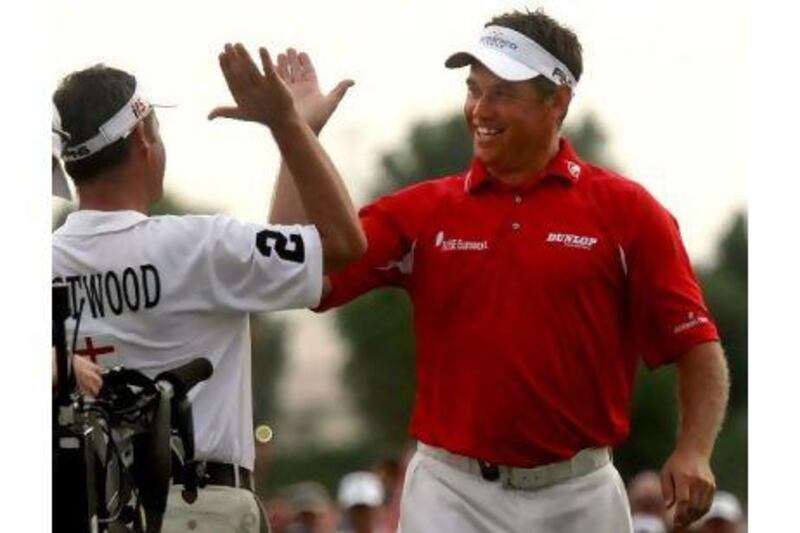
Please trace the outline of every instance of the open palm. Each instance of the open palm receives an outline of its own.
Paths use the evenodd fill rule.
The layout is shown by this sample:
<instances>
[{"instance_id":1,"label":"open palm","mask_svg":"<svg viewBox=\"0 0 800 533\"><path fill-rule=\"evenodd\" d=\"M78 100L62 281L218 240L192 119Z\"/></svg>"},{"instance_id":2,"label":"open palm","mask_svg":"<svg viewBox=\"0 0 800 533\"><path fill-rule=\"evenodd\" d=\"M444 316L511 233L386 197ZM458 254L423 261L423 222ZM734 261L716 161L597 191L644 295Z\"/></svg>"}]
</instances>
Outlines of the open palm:
<instances>
[{"instance_id":1,"label":"open palm","mask_svg":"<svg viewBox=\"0 0 800 533\"><path fill-rule=\"evenodd\" d=\"M241 43L232 44L226 43L223 52L219 54L219 64L227 85L236 105L215 107L208 115L208 119L225 118L256 122L272 127L294 113L295 107L294 99L284 83L278 75L266 48L262 47L259 50L263 73L259 69L245 48Z\"/></svg>"},{"instance_id":2,"label":"open palm","mask_svg":"<svg viewBox=\"0 0 800 533\"><path fill-rule=\"evenodd\" d=\"M327 95L321 92L316 72L309 55L289 47L286 52L278 55L276 71L287 86L292 94L298 111L315 133L319 133L335 110L350 87L355 83L351 80L343 80L331 91Z\"/></svg>"}]
</instances>

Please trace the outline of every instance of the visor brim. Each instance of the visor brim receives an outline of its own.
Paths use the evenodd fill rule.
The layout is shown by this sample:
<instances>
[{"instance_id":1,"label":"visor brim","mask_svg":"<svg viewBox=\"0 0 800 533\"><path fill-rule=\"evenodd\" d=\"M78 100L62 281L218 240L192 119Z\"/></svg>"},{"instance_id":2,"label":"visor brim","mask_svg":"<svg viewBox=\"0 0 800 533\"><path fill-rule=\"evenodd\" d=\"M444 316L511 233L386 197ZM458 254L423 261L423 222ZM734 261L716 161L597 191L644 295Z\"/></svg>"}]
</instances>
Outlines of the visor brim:
<instances>
[{"instance_id":1,"label":"visor brim","mask_svg":"<svg viewBox=\"0 0 800 533\"><path fill-rule=\"evenodd\" d=\"M507 81L520 81L529 80L541 74L541 73L523 64L504 54L490 49L480 48L467 51L462 51L452 54L445 62L445 66L452 69L472 65L477 61L499 77Z\"/></svg>"}]
</instances>

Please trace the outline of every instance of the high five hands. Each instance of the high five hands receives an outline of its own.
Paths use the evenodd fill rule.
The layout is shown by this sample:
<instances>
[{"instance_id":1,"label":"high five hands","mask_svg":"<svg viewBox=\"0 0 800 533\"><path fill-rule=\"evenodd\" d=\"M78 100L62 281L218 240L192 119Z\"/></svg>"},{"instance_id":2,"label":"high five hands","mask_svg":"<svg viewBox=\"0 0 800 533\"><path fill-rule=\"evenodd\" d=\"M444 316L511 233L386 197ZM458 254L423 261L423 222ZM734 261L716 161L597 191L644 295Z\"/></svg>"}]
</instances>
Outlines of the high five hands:
<instances>
[{"instance_id":1,"label":"high five hands","mask_svg":"<svg viewBox=\"0 0 800 533\"><path fill-rule=\"evenodd\" d=\"M315 133L319 133L354 82L348 79L340 82L328 94L322 94L315 69L308 54L290 48L278 55L277 67L274 65L266 48L260 47L259 52L263 73L258 68L242 44L233 45L227 43L219 57L219 64L236 106L219 106L211 111L207 118L212 119L220 117L261 123L271 128L290 118L296 111Z\"/></svg>"},{"instance_id":2,"label":"high five hands","mask_svg":"<svg viewBox=\"0 0 800 533\"><path fill-rule=\"evenodd\" d=\"M304 52L299 52L293 48L288 48L285 53L278 54L277 69L278 74L291 91L301 116L316 134L318 134L336 109L350 87L354 86L354 80L347 79L339 82L335 88L325 95L321 93L316 71L310 57Z\"/></svg>"},{"instance_id":3,"label":"high five hands","mask_svg":"<svg viewBox=\"0 0 800 533\"><path fill-rule=\"evenodd\" d=\"M290 91L277 74L268 52L264 47L259 48L259 52L263 74L240 42L233 45L227 43L219 57L219 64L230 92L235 102L236 106L221 106L212 110L208 116L210 120L219 117L256 122L272 128L278 127L298 114Z\"/></svg>"}]
</instances>

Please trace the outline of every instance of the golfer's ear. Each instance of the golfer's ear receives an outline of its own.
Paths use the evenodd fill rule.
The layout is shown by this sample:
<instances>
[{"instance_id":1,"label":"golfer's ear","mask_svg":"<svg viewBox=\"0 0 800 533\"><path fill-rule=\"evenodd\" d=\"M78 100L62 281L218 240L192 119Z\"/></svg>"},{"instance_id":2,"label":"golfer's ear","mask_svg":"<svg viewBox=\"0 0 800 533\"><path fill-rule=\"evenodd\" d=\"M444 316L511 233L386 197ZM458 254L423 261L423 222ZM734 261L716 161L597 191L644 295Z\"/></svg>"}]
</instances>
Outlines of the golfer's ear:
<instances>
[{"instance_id":1,"label":"golfer's ear","mask_svg":"<svg viewBox=\"0 0 800 533\"><path fill-rule=\"evenodd\" d=\"M145 121L140 121L134 128L128 136L128 137L132 151L141 152L148 150L148 145L152 143L147 134L145 125Z\"/></svg>"},{"instance_id":2,"label":"golfer's ear","mask_svg":"<svg viewBox=\"0 0 800 533\"><path fill-rule=\"evenodd\" d=\"M565 118L572 98L572 91L567 85L560 85L552 96L551 104L553 111L557 118L561 121Z\"/></svg>"}]
</instances>

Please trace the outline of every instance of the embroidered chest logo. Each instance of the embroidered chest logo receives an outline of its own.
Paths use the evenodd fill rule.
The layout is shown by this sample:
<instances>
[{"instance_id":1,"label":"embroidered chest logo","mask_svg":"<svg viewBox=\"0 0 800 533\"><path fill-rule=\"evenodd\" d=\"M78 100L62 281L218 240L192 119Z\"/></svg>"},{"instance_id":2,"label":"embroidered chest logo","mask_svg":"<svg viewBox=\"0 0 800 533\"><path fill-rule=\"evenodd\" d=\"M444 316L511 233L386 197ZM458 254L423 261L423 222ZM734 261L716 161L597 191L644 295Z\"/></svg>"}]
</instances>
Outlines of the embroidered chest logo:
<instances>
[{"instance_id":1,"label":"embroidered chest logo","mask_svg":"<svg viewBox=\"0 0 800 533\"><path fill-rule=\"evenodd\" d=\"M488 241L484 240L480 241L470 240L465 240L457 238L446 238L443 231L439 231L436 235L435 240L435 246L443 251L484 251L489 249Z\"/></svg>"},{"instance_id":2,"label":"embroidered chest logo","mask_svg":"<svg viewBox=\"0 0 800 533\"><path fill-rule=\"evenodd\" d=\"M560 244L566 247L583 249L588 250L592 249L598 242L598 237L571 234L550 232L545 242L549 243Z\"/></svg>"}]
</instances>

